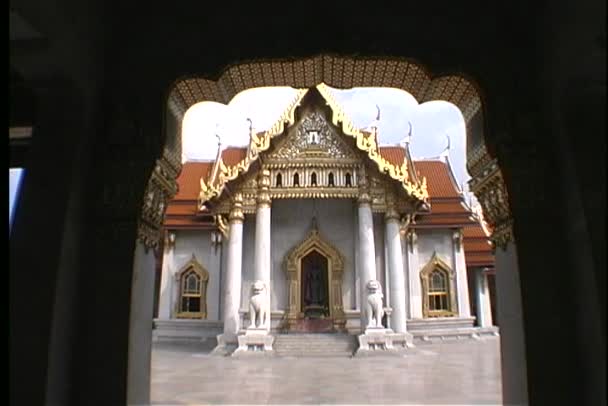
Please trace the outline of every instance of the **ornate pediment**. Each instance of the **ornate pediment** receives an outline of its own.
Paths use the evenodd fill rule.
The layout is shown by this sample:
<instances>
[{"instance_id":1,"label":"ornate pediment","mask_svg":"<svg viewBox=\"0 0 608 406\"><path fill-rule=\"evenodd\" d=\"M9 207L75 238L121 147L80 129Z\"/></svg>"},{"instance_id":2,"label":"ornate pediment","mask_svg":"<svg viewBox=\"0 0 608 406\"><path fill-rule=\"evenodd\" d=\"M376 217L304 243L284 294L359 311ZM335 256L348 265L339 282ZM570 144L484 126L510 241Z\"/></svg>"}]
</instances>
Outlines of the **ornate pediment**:
<instances>
[{"instance_id":1,"label":"ornate pediment","mask_svg":"<svg viewBox=\"0 0 608 406\"><path fill-rule=\"evenodd\" d=\"M295 126L290 131L286 138L281 141L274 152L267 156L267 161L272 163L283 162L290 162L302 160L308 160L311 158L325 158L334 160L347 159L357 159L353 151L337 133L334 128L330 125L321 112L317 111L311 111Z\"/></svg>"}]
</instances>

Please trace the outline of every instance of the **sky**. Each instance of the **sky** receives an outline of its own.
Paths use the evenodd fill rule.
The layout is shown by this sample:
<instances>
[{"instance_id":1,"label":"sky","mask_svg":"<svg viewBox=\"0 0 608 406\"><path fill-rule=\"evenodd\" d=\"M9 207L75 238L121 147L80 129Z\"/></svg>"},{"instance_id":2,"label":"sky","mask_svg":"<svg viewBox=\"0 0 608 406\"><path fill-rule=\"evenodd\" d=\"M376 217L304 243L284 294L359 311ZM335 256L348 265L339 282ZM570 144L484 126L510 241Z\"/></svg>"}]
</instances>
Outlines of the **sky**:
<instances>
[{"instance_id":1,"label":"sky","mask_svg":"<svg viewBox=\"0 0 608 406\"><path fill-rule=\"evenodd\" d=\"M21 179L24 171L20 168L9 168L9 235L12 224L12 221L15 204L15 200L17 195Z\"/></svg>"},{"instance_id":2,"label":"sky","mask_svg":"<svg viewBox=\"0 0 608 406\"><path fill-rule=\"evenodd\" d=\"M410 140L410 151L414 159L438 157L448 144L448 135L450 140L449 159L458 182L462 186L470 178L466 170L466 145L465 124L460 110L452 104L444 101L432 101L419 105L413 96L403 90L391 88L355 88L347 90L332 89L335 100L344 110L356 127L361 128L367 127L376 119L378 105L380 112L380 120L378 125L379 145L398 145L408 133L409 127L408 122L412 123L412 136ZM202 102L191 107L186 113L182 127L183 161L206 160L214 160L217 153L217 133L221 140L222 148L229 146L244 146L248 144L249 124L247 118L251 119L256 133L270 128L296 97L296 90L288 87L267 87L247 90L238 94L228 105L212 102Z\"/></svg>"}]
</instances>

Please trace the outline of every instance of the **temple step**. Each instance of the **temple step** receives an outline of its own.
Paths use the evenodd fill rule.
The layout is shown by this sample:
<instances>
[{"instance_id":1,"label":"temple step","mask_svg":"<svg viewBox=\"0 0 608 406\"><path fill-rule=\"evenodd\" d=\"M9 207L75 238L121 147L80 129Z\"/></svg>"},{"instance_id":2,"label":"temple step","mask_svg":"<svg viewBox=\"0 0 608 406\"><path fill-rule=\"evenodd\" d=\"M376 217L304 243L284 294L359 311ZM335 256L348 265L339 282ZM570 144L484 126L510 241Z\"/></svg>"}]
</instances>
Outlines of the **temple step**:
<instances>
[{"instance_id":1,"label":"temple step","mask_svg":"<svg viewBox=\"0 0 608 406\"><path fill-rule=\"evenodd\" d=\"M277 334L274 339L273 348L277 356L294 357L351 357L356 348L356 337L348 334Z\"/></svg>"}]
</instances>

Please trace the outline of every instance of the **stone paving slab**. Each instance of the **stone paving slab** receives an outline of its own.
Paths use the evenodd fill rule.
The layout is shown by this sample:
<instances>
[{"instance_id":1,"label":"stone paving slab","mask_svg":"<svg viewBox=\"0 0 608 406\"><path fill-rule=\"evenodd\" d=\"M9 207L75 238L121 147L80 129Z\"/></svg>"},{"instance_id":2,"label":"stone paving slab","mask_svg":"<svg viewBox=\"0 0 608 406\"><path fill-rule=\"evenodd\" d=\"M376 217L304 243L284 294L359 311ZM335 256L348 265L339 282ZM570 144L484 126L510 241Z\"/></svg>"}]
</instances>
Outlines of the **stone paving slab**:
<instances>
[{"instance_id":1,"label":"stone paving slab","mask_svg":"<svg viewBox=\"0 0 608 406\"><path fill-rule=\"evenodd\" d=\"M195 343L154 343L152 357L152 382L151 397L153 405L199 405L218 404L249 405L282 404L286 405L305 404L354 404L495 405L501 404L500 350L498 337L489 337L478 340L449 341L438 343L419 344L404 355L392 358L270 358L242 359L209 355L212 346Z\"/></svg>"}]
</instances>

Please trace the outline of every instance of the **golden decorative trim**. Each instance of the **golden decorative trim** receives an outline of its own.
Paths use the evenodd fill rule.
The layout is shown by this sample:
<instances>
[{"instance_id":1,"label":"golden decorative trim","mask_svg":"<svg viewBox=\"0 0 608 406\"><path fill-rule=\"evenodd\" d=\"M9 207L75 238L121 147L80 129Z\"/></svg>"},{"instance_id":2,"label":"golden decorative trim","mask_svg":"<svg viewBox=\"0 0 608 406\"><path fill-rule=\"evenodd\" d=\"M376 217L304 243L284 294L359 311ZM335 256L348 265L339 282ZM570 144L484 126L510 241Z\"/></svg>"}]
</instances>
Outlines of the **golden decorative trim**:
<instances>
[{"instance_id":1,"label":"golden decorative trim","mask_svg":"<svg viewBox=\"0 0 608 406\"><path fill-rule=\"evenodd\" d=\"M270 187L270 172L267 168L260 171L258 178L258 186L257 201L258 207L270 207L271 199L269 191Z\"/></svg>"},{"instance_id":2,"label":"golden decorative trim","mask_svg":"<svg viewBox=\"0 0 608 406\"><path fill-rule=\"evenodd\" d=\"M455 278L456 276L455 271L449 267L446 263L439 258L436 252L434 252L432 257L420 272L423 302L423 317L446 317L455 316L458 314L457 309ZM431 274L436 268L444 272L447 276L447 297L448 295L447 302L450 307L450 309L442 311L431 311L429 307L429 278Z\"/></svg>"},{"instance_id":3,"label":"golden decorative trim","mask_svg":"<svg viewBox=\"0 0 608 406\"><path fill-rule=\"evenodd\" d=\"M286 317L287 328L293 325L299 319L303 317L301 306L301 260L312 251L317 251L328 259L328 281L330 285L328 288L330 308L330 318L332 318L335 328L339 331L344 329L346 322L346 318L344 313L342 291L342 283L344 267L344 257L333 245L325 240L321 237L317 228L313 226L307 237L300 243L289 251L285 257L284 262L284 268L287 275L287 280L289 288L289 299Z\"/></svg>"},{"instance_id":4,"label":"golden decorative trim","mask_svg":"<svg viewBox=\"0 0 608 406\"><path fill-rule=\"evenodd\" d=\"M479 170L478 175L469 181L470 188L477 198L482 208L484 219L487 223L491 231L490 239L494 247L498 247L505 249L508 243L513 240L512 222L513 222L508 199L508 193L499 167L495 158L487 161L487 165Z\"/></svg>"},{"instance_id":5,"label":"golden decorative trim","mask_svg":"<svg viewBox=\"0 0 608 406\"><path fill-rule=\"evenodd\" d=\"M144 193L144 200L138 226L138 240L144 244L147 248L154 248L158 246L162 236L162 225L165 211L169 201L177 192L177 186L176 179L182 165L176 167L175 162L171 162L170 156L162 155L164 156L157 160L156 165L149 179L148 184ZM168 155L168 150L164 150Z\"/></svg>"},{"instance_id":6,"label":"golden decorative trim","mask_svg":"<svg viewBox=\"0 0 608 406\"><path fill-rule=\"evenodd\" d=\"M220 214L217 214L213 216L214 220L214 224L216 225L218 229L225 239L228 239L229 235L229 226L228 222L224 217L224 216Z\"/></svg>"},{"instance_id":7,"label":"golden decorative trim","mask_svg":"<svg viewBox=\"0 0 608 406\"><path fill-rule=\"evenodd\" d=\"M209 277L208 271L198 262L193 253L191 258L176 274L176 279L179 284L179 294L176 306L176 318L188 318L207 319L207 305L206 301L207 297L207 288ZM182 277L191 270L193 271L199 276L201 284L200 287L200 312L184 312L180 311L181 304L181 300L184 295Z\"/></svg>"},{"instance_id":8,"label":"golden decorative trim","mask_svg":"<svg viewBox=\"0 0 608 406\"><path fill-rule=\"evenodd\" d=\"M233 199L232 206L230 211L229 218L229 223L238 222L244 222L243 203L243 198L241 193L236 193Z\"/></svg>"},{"instance_id":9,"label":"golden decorative trim","mask_svg":"<svg viewBox=\"0 0 608 406\"><path fill-rule=\"evenodd\" d=\"M357 148L366 153L368 158L377 165L379 172L387 175L394 180L399 181L408 195L422 202L427 202L429 197L425 178L420 182L410 180L407 167L407 162L403 162L401 166L395 166L383 157L380 153L375 137L358 130L334 100L327 86L322 83L315 87L326 100L332 111L332 124L340 129L342 133L355 139ZM199 195L199 207L209 200L220 195L226 183L237 178L242 173L247 172L252 162L258 159L261 152L268 150L272 138L283 133L286 125L290 126L295 123L295 110L308 90L303 89L298 91L297 97L281 117L268 131L252 135L246 157L236 165L228 167L223 162L220 156L216 163L212 177L207 181L201 178L200 182L201 188Z\"/></svg>"}]
</instances>

